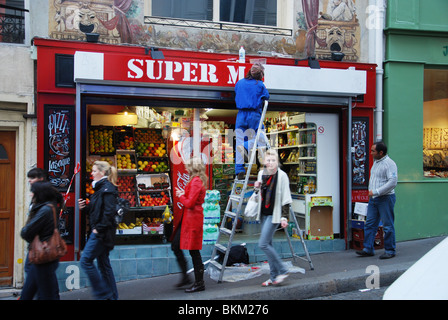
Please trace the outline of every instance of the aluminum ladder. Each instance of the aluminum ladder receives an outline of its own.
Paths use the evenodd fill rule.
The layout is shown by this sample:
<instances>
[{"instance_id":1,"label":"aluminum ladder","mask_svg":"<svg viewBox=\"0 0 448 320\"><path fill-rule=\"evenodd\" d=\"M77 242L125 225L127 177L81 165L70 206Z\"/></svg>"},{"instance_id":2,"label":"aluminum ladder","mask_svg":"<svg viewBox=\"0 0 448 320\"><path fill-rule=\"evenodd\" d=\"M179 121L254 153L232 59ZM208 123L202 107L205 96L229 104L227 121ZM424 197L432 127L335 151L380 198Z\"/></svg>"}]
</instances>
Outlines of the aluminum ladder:
<instances>
[{"instance_id":1,"label":"aluminum ladder","mask_svg":"<svg viewBox=\"0 0 448 320\"><path fill-rule=\"evenodd\" d=\"M249 160L246 166L246 175L244 180L239 180L235 178L230 196L229 197L222 221L219 230L218 237L213 249L209 265L208 267L216 268L219 272L218 282L222 282L222 280L224 273L236 228L237 223L240 216L242 214L243 202L247 187L252 166L255 161L257 147L260 136L262 134L267 148L269 148L268 140L264 132L262 132L262 127L268 105L268 101L265 101L256 136L251 150L249 150ZM218 251L224 254L224 258L221 264L215 260ZM228 236L227 245L220 244L221 236ZM231 229L226 228L227 218L232 218L232 225ZM232 210L232 201L236 201L238 203L236 212ZM241 190L239 193L239 186L242 186Z\"/></svg>"}]
</instances>

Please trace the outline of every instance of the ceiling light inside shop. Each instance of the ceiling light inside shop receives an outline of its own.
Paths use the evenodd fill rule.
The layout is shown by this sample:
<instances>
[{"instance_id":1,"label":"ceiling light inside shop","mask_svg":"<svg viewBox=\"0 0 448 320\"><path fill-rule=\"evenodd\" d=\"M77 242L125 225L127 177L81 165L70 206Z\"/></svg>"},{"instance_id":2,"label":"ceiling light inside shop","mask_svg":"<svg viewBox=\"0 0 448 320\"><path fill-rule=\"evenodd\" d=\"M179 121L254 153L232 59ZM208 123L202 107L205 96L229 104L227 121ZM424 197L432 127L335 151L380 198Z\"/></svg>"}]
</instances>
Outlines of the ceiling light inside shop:
<instances>
[{"instance_id":1,"label":"ceiling light inside shop","mask_svg":"<svg viewBox=\"0 0 448 320\"><path fill-rule=\"evenodd\" d=\"M132 111L126 106L125 106L121 111L116 114L121 115L136 115L136 113Z\"/></svg>"}]
</instances>

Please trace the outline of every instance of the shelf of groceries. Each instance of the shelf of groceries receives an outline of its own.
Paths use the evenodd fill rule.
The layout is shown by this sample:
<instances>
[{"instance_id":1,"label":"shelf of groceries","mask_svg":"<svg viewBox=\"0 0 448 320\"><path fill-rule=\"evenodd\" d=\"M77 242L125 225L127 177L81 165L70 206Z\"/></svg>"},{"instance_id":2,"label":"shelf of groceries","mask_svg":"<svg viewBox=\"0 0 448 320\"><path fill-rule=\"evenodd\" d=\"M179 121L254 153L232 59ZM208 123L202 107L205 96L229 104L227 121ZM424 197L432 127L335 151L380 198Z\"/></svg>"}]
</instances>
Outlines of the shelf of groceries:
<instances>
[{"instance_id":1,"label":"shelf of groceries","mask_svg":"<svg viewBox=\"0 0 448 320\"><path fill-rule=\"evenodd\" d=\"M277 150L279 155L280 160L288 174L291 186L291 191L296 194L308 194L316 192L317 174L317 153L316 130L316 125L313 123L300 122L296 124L292 125L287 117L280 118L269 118L265 120L266 134L271 146Z\"/></svg>"}]
</instances>

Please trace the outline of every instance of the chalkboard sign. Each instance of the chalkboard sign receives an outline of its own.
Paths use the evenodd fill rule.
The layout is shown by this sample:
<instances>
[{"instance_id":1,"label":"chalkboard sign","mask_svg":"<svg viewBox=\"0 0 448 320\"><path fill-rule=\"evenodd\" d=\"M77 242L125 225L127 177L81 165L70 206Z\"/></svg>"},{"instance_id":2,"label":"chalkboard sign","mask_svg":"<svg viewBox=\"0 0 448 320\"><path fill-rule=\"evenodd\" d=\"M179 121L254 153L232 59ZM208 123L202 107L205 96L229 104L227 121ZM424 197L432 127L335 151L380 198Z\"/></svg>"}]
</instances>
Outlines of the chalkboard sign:
<instances>
[{"instance_id":1,"label":"chalkboard sign","mask_svg":"<svg viewBox=\"0 0 448 320\"><path fill-rule=\"evenodd\" d=\"M56 105L45 105L44 108L44 160L44 167L47 173L49 181L61 192L66 192L69 187L70 181L74 171L74 164L75 160L74 153L75 149L74 132L75 128L74 109L75 106L71 105L60 106Z\"/></svg>"},{"instance_id":2,"label":"chalkboard sign","mask_svg":"<svg viewBox=\"0 0 448 320\"><path fill-rule=\"evenodd\" d=\"M354 117L352 124L352 144L354 151L352 154L352 185L353 189L365 189L368 187L369 161L369 154L370 150L369 141L369 119L365 117Z\"/></svg>"}]
</instances>

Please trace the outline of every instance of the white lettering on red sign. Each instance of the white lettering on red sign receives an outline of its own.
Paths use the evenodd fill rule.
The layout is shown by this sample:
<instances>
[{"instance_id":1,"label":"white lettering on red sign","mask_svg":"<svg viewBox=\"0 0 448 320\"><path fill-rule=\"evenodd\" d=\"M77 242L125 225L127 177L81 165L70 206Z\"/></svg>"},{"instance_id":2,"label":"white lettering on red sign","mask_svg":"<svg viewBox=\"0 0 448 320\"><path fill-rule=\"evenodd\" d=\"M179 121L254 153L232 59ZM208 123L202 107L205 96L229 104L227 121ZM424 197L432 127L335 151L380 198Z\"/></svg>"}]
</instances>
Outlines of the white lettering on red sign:
<instances>
[{"instance_id":1,"label":"white lettering on red sign","mask_svg":"<svg viewBox=\"0 0 448 320\"><path fill-rule=\"evenodd\" d=\"M158 80L178 82L179 80L183 82L192 83L215 84L219 84L218 72L217 74L218 69L216 65L211 63L185 62L162 60L156 60L132 58L128 60L127 65L128 70L127 75L127 79L146 79L152 81ZM227 65L226 75L228 75L227 84L232 85L245 76L245 70L246 66L238 65Z\"/></svg>"},{"instance_id":2,"label":"white lettering on red sign","mask_svg":"<svg viewBox=\"0 0 448 320\"><path fill-rule=\"evenodd\" d=\"M217 83L218 79L216 73L217 69L215 65L211 64L190 62L162 61L137 59L130 59L128 62L128 71L127 75L129 79L140 79L145 76L151 80L157 80L162 79L166 81L175 81L174 74L178 74L182 76L182 81L188 82Z\"/></svg>"}]
</instances>

